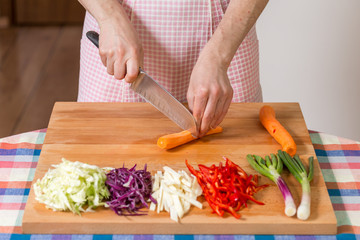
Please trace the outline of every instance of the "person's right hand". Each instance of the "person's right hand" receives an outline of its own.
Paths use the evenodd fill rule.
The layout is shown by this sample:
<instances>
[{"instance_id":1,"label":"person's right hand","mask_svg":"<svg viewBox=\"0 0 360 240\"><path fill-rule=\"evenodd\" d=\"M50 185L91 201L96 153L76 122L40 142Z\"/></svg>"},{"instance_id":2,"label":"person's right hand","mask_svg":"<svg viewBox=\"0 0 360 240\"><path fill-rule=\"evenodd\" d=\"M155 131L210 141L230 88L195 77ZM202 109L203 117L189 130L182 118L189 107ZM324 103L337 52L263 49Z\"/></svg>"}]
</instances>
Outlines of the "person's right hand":
<instances>
[{"instance_id":1,"label":"person's right hand","mask_svg":"<svg viewBox=\"0 0 360 240\"><path fill-rule=\"evenodd\" d=\"M143 63L143 50L141 42L135 30L127 17L123 18L115 17L109 18L99 23L100 28L99 51L102 62L107 69L108 74L113 75L115 78L120 80L125 78L125 81L129 83L133 82L137 78L139 71L139 67L142 67Z\"/></svg>"}]
</instances>

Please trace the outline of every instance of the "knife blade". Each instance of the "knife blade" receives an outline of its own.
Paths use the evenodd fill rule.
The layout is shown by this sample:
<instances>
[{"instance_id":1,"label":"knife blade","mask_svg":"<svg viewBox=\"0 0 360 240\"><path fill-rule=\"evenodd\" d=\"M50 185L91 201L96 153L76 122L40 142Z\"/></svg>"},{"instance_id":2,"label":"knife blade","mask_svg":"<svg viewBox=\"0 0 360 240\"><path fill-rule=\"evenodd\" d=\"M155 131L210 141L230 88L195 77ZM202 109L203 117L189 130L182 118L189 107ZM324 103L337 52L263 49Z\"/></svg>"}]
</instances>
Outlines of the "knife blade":
<instances>
[{"instance_id":1,"label":"knife blade","mask_svg":"<svg viewBox=\"0 0 360 240\"><path fill-rule=\"evenodd\" d=\"M136 80L130 85L130 89L136 92L143 98L150 103L161 112L180 127L184 130L188 130L195 136L197 132L197 125L195 119L189 110L151 77L141 68L139 70L139 74ZM97 47L99 47L99 33L92 31L90 31L85 34L91 42Z\"/></svg>"}]
</instances>

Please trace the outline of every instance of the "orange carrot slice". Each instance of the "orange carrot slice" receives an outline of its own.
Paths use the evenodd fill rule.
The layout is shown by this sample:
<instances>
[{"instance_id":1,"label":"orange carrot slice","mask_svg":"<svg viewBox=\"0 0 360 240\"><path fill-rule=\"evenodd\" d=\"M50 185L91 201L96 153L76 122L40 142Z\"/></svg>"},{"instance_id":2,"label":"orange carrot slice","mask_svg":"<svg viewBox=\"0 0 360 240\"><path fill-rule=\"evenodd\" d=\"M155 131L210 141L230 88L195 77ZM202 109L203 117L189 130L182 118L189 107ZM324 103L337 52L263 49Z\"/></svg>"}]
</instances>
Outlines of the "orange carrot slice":
<instances>
[{"instance_id":1,"label":"orange carrot slice","mask_svg":"<svg viewBox=\"0 0 360 240\"><path fill-rule=\"evenodd\" d=\"M297 149L297 147L292 137L289 133L281 124L276 118L275 112L273 108L271 106L265 105L260 110L259 114L259 118L262 124L274 139L282 146L282 150L286 152L293 157L296 153Z\"/></svg>"},{"instance_id":2,"label":"orange carrot slice","mask_svg":"<svg viewBox=\"0 0 360 240\"><path fill-rule=\"evenodd\" d=\"M198 138L193 137L190 131L186 130L181 132L167 135L160 137L157 142L158 147L162 148L163 149L171 149L176 147L187 143L196 139ZM206 135L209 135L218 133L222 132L223 128L219 126L214 129L209 130Z\"/></svg>"}]
</instances>

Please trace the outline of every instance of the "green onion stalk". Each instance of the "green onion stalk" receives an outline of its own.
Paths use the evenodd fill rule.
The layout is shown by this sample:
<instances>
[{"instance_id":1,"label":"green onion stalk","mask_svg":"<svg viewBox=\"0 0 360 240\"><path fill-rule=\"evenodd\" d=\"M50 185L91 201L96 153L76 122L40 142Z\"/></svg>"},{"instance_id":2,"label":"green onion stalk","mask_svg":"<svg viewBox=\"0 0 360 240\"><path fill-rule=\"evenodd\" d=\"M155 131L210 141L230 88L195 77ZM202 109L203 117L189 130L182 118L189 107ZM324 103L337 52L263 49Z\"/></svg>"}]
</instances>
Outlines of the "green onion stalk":
<instances>
[{"instance_id":1,"label":"green onion stalk","mask_svg":"<svg viewBox=\"0 0 360 240\"><path fill-rule=\"evenodd\" d=\"M297 210L297 218L303 220L307 220L310 215L311 196L310 187L310 183L313 178L313 157L309 157L309 168L308 173L306 170L298 155L292 157L287 153L283 151L279 150L278 155L283 162L289 170L301 185L302 189L302 197L301 202Z\"/></svg>"},{"instance_id":2,"label":"green onion stalk","mask_svg":"<svg viewBox=\"0 0 360 240\"><path fill-rule=\"evenodd\" d=\"M281 160L278 156L274 154L270 154L270 158L269 156L265 156L265 160L260 156L248 154L247 159L250 165L258 172L264 176L268 177L272 181L277 185L283 196L285 204L285 214L290 217L295 215L296 211L296 206L295 206L293 198L289 189L282 177L280 175L283 169L283 164Z\"/></svg>"}]
</instances>

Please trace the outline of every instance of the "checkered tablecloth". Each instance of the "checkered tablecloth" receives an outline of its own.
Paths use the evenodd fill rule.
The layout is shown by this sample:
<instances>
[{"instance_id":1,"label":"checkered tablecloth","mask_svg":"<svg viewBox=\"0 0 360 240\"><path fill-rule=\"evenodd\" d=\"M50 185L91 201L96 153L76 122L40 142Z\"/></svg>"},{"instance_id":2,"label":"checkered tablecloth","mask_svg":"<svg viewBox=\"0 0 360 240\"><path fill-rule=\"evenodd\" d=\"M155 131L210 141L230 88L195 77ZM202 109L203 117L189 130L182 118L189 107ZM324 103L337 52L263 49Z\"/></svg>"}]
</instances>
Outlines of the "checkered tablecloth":
<instances>
[{"instance_id":1,"label":"checkered tablecloth","mask_svg":"<svg viewBox=\"0 0 360 240\"><path fill-rule=\"evenodd\" d=\"M329 236L306 236L284 235L23 235L21 227L22 219L25 206L45 136L46 130L44 129L0 139L0 240L17 239L39 239L43 240L58 239L79 239L83 240L92 239L112 239L145 240L160 239L164 240L171 239L177 240L198 239L212 240L219 239L227 240L248 239L274 239L288 240L298 239L360 239L360 142L358 142L322 133L310 131L310 135L313 143L336 215L338 224L338 234Z\"/></svg>"}]
</instances>

